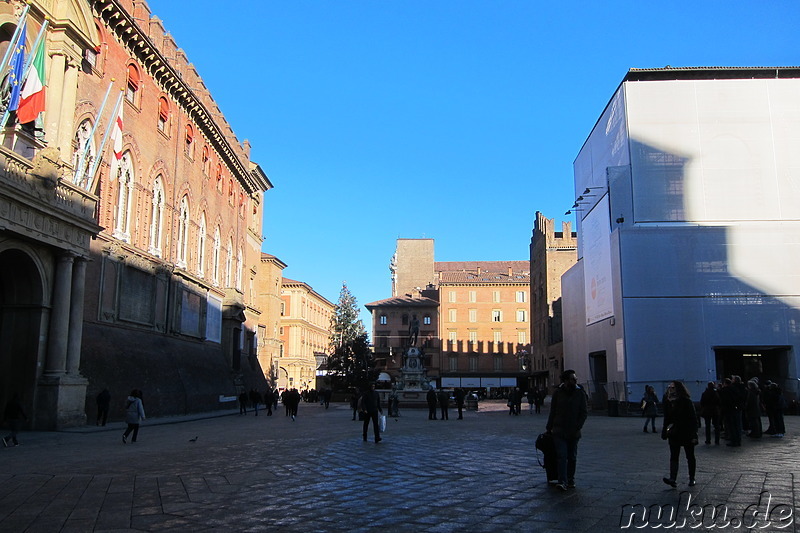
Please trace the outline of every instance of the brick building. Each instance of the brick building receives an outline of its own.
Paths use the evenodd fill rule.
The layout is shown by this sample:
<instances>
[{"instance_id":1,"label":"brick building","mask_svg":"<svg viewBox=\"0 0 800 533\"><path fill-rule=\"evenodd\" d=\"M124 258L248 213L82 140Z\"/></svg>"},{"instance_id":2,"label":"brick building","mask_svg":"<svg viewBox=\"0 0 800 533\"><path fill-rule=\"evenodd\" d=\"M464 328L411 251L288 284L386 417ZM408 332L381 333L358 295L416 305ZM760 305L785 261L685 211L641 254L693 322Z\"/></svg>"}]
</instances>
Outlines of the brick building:
<instances>
[{"instance_id":1,"label":"brick building","mask_svg":"<svg viewBox=\"0 0 800 533\"><path fill-rule=\"evenodd\" d=\"M316 387L316 370L318 366L318 356L329 353L331 322L334 312L335 305L319 294L309 284L283 277L281 289L281 305L280 333L282 352L278 360L278 379L277 384L279 389L296 388L301 391Z\"/></svg>"},{"instance_id":2,"label":"brick building","mask_svg":"<svg viewBox=\"0 0 800 533\"><path fill-rule=\"evenodd\" d=\"M218 398L264 382L255 353L255 338L260 311L255 305L255 281L260 261L263 193L272 187L266 175L249 157L249 143L238 141L193 66L143 0L33 0L28 14L27 51L46 18L51 23L44 33L47 108L35 121L24 125L8 122L0 152L0 200L11 209L1 209L0 269L19 290L2 296L5 313L0 335L11 350L0 356L0 404L13 392L20 392L32 419L31 428L48 429L80 424L94 416L94 396L105 387L112 392L111 418L121 417L125 396L131 388L143 389L149 416L215 409L221 405ZM14 1L0 4L0 38L7 49L25 3ZM103 143L120 93L123 133L117 157L111 154L111 142ZM111 85L107 107L101 104Z\"/></svg>"},{"instance_id":3,"label":"brick building","mask_svg":"<svg viewBox=\"0 0 800 533\"><path fill-rule=\"evenodd\" d=\"M435 262L433 239L398 239L396 252L391 264L394 297L367 304L373 319L373 336L377 360L386 362L384 370L396 376L404 349L408 346L409 322L415 314L420 321L419 347L423 348L429 377L437 379L440 386L451 387L489 388L527 386L530 336L529 306L530 265L529 261L487 261Z\"/></svg>"},{"instance_id":4,"label":"brick building","mask_svg":"<svg viewBox=\"0 0 800 533\"><path fill-rule=\"evenodd\" d=\"M530 248L531 282L530 312L531 322L531 363L530 368L534 387L551 389L560 383L559 374L564 370L563 361L563 342L561 296L561 276L577 262L577 233L572 230L570 222L562 222L562 231L555 231L555 220L547 218L537 210L535 218Z\"/></svg>"}]
</instances>

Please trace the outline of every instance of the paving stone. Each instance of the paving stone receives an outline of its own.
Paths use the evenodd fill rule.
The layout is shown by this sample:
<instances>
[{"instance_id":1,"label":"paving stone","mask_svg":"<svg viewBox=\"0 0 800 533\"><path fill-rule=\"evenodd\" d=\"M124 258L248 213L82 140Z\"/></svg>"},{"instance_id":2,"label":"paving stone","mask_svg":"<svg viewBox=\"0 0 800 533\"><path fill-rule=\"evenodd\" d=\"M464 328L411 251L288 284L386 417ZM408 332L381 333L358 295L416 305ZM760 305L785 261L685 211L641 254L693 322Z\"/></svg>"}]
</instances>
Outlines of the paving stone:
<instances>
[{"instance_id":1,"label":"paving stone","mask_svg":"<svg viewBox=\"0 0 800 533\"><path fill-rule=\"evenodd\" d=\"M428 423L426 411L402 410L379 445L361 440L361 426L351 421L352 413L346 405L334 405L328 410L304 403L296 423L284 417L190 416L146 422L135 446L119 442L123 424L54 433L22 433L24 446L0 450L0 531L278 531L285 532L392 531L447 532L619 531L624 506L664 507L685 505L687 494L700 506L727 506L728 515L740 519L765 491L772 495L772 506L786 504L794 511L800 442L800 417L787 417L787 436L782 439L747 439L740 448L698 446L698 486L687 488L685 459L681 463L677 491L660 482L668 469L668 446L659 437L641 432L641 419L592 415L587 422L578 452L577 489L562 493L547 484L532 443L543 430L547 415L508 416L502 403L483 402L479 412L468 412L460 423ZM797 515L787 529L768 522L760 531L797 531Z\"/></svg>"}]
</instances>

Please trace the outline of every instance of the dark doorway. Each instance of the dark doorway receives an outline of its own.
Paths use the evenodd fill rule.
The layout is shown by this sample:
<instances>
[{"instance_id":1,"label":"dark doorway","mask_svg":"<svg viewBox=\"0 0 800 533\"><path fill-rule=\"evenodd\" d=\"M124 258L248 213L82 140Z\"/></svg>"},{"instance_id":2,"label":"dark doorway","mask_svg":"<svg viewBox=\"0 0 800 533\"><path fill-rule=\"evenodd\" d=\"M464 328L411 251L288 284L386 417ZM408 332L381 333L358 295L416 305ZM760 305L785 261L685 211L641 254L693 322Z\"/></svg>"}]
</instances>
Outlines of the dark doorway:
<instances>
[{"instance_id":1,"label":"dark doorway","mask_svg":"<svg viewBox=\"0 0 800 533\"><path fill-rule=\"evenodd\" d=\"M605 350L597 352L593 352L589 354L590 376L591 381L589 389L589 398L592 409L606 409L607 405L608 395L606 390L607 380L607 359Z\"/></svg>"},{"instance_id":2,"label":"dark doorway","mask_svg":"<svg viewBox=\"0 0 800 533\"><path fill-rule=\"evenodd\" d=\"M33 411L37 363L39 352L39 335L43 311L43 297L42 280L38 269L29 255L20 250L9 250L0 253L0 414L5 408L6 403L15 392L20 395L23 407L29 420L34 420Z\"/></svg>"},{"instance_id":3,"label":"dark doorway","mask_svg":"<svg viewBox=\"0 0 800 533\"><path fill-rule=\"evenodd\" d=\"M714 348L717 372L717 379L738 375L745 381L757 376L762 384L767 380L772 380L785 389L786 381L789 377L788 366L790 346L719 346Z\"/></svg>"}]
</instances>

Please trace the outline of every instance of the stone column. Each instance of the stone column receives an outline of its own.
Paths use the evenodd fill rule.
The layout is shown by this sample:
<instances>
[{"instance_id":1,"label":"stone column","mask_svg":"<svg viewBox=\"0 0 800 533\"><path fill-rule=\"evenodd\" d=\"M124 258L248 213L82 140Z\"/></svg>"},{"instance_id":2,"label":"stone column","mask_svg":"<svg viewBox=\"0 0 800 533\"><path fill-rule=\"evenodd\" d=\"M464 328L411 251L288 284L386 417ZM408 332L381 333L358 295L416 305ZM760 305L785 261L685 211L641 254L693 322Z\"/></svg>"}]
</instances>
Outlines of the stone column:
<instances>
[{"instance_id":1,"label":"stone column","mask_svg":"<svg viewBox=\"0 0 800 533\"><path fill-rule=\"evenodd\" d=\"M46 138L54 142L56 147L60 147L59 130L60 122L63 108L67 107L64 103L62 96L64 89L64 85L66 58L65 53L56 51L51 53L50 67L47 78L48 86L46 93L46 108L44 113L45 131ZM62 157L71 157L71 149L66 156L62 151ZM69 112L74 113L74 108Z\"/></svg>"},{"instance_id":2,"label":"stone column","mask_svg":"<svg viewBox=\"0 0 800 533\"><path fill-rule=\"evenodd\" d=\"M71 162L72 152L72 141L75 134L74 127L74 118L77 95L78 79L78 69L79 65L72 57L65 58L63 87L61 92L62 104L61 112L59 118L57 146L60 150L62 160L66 162Z\"/></svg>"},{"instance_id":3,"label":"stone column","mask_svg":"<svg viewBox=\"0 0 800 533\"><path fill-rule=\"evenodd\" d=\"M55 377L65 374L66 370L67 348L69 331L71 290L73 263L76 256L70 252L65 252L58 257L56 266L48 336L48 347L45 365L45 375Z\"/></svg>"},{"instance_id":4,"label":"stone column","mask_svg":"<svg viewBox=\"0 0 800 533\"><path fill-rule=\"evenodd\" d=\"M79 376L80 354L82 339L83 317L85 293L85 276L87 265L87 260L82 257L76 257L72 272L71 301L69 316L69 328L66 361L66 369L67 373L73 376Z\"/></svg>"}]
</instances>

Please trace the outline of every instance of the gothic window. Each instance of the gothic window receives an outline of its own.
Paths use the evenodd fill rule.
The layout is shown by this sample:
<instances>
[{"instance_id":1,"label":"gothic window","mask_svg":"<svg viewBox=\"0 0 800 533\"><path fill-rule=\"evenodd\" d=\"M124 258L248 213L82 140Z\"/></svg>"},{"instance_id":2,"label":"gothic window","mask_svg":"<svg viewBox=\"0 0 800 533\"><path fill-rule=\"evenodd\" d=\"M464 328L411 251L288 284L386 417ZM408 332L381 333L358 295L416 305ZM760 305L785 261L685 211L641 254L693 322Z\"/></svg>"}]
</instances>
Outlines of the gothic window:
<instances>
[{"instance_id":1,"label":"gothic window","mask_svg":"<svg viewBox=\"0 0 800 533\"><path fill-rule=\"evenodd\" d=\"M237 256L236 275L235 282L235 286L238 290L242 290L242 285L243 263L244 263L243 256L243 252L241 248L238 251Z\"/></svg>"},{"instance_id":2,"label":"gothic window","mask_svg":"<svg viewBox=\"0 0 800 533\"><path fill-rule=\"evenodd\" d=\"M114 219L114 227L113 236L118 239L126 242L130 242L130 221L134 188L134 175L130 152L126 151L122 156L118 162L116 162L116 167L113 172L116 176L119 188L118 193Z\"/></svg>"},{"instance_id":3,"label":"gothic window","mask_svg":"<svg viewBox=\"0 0 800 533\"><path fill-rule=\"evenodd\" d=\"M198 238L198 245L197 254L198 260L197 271L201 277L204 275L205 261L206 236L207 230L205 213L201 214Z\"/></svg>"},{"instance_id":4,"label":"gothic window","mask_svg":"<svg viewBox=\"0 0 800 533\"><path fill-rule=\"evenodd\" d=\"M137 107L138 103L140 84L140 77L138 68L133 64L129 64L128 67L127 80L125 96L126 100L133 105Z\"/></svg>"},{"instance_id":5,"label":"gothic window","mask_svg":"<svg viewBox=\"0 0 800 533\"><path fill-rule=\"evenodd\" d=\"M79 186L85 188L90 184L87 173L95 159L96 149L92 132L93 125L91 120L87 118L81 122L77 129L74 141L74 150L72 162L75 171L74 178L74 183Z\"/></svg>"},{"instance_id":6,"label":"gothic window","mask_svg":"<svg viewBox=\"0 0 800 533\"><path fill-rule=\"evenodd\" d=\"M204 145L202 151L202 168L204 175L209 176L210 158L209 149L207 145Z\"/></svg>"},{"instance_id":7,"label":"gothic window","mask_svg":"<svg viewBox=\"0 0 800 533\"><path fill-rule=\"evenodd\" d=\"M220 257L221 245L220 230L218 226L215 230L213 247L212 260L212 280L214 285L217 286L219 285L219 279Z\"/></svg>"},{"instance_id":8,"label":"gothic window","mask_svg":"<svg viewBox=\"0 0 800 533\"><path fill-rule=\"evenodd\" d=\"M229 239L227 250L226 264L225 281L225 287L230 287L232 282L233 266L233 256L234 250L233 243L232 239Z\"/></svg>"},{"instance_id":9,"label":"gothic window","mask_svg":"<svg viewBox=\"0 0 800 533\"><path fill-rule=\"evenodd\" d=\"M191 125L187 123L185 130L185 137L184 141L185 153L191 160L194 156L194 131Z\"/></svg>"},{"instance_id":10,"label":"gothic window","mask_svg":"<svg viewBox=\"0 0 800 533\"><path fill-rule=\"evenodd\" d=\"M185 195L180 201L180 205L178 225L177 256L177 265L181 268L186 268L187 262L186 263L187 258L189 219L189 208L188 199Z\"/></svg>"},{"instance_id":11,"label":"gothic window","mask_svg":"<svg viewBox=\"0 0 800 533\"><path fill-rule=\"evenodd\" d=\"M166 98L160 96L159 101L159 110L158 115L157 126L158 130L165 134L169 133L168 132L168 125L170 114L169 104Z\"/></svg>"},{"instance_id":12,"label":"gothic window","mask_svg":"<svg viewBox=\"0 0 800 533\"><path fill-rule=\"evenodd\" d=\"M162 257L162 252L161 248L163 229L163 220L165 201L165 197L162 182L162 176L158 176L155 181L154 185L152 203L151 218L150 235L149 252L158 257Z\"/></svg>"}]
</instances>

